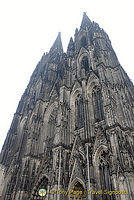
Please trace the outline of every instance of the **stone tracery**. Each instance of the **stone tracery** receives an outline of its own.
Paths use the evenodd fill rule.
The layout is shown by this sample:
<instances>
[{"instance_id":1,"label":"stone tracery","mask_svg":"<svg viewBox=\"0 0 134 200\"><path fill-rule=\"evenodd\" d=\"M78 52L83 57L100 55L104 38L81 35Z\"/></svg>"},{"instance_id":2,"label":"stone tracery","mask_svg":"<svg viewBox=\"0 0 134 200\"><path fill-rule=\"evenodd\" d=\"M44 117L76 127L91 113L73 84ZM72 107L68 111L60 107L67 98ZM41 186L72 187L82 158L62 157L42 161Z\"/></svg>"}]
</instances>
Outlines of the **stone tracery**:
<instances>
[{"instance_id":1,"label":"stone tracery","mask_svg":"<svg viewBox=\"0 0 134 200\"><path fill-rule=\"evenodd\" d=\"M94 190L127 190L129 194L124 196L104 195L99 196L99 199L115 200L132 200L134 179L133 170L133 138L132 136L134 128L133 116L133 85L119 63L117 58L112 48L111 43L106 33L95 23L90 21L84 12L80 30L76 29L74 41L71 37L68 48L67 53L63 52L60 32L48 55L44 54L36 69L32 75L29 85L23 95L16 112L0 156L0 172L3 168L2 177L2 193L0 190L0 200L18 199L21 200L30 198L39 199L38 190L42 187L48 190L67 190L71 189L84 191L89 189ZM87 195L87 193L80 196L70 197L70 199L93 200L98 200L98 195ZM63 199L64 196L55 194L48 195L48 200L52 199L57 200Z\"/></svg>"}]
</instances>

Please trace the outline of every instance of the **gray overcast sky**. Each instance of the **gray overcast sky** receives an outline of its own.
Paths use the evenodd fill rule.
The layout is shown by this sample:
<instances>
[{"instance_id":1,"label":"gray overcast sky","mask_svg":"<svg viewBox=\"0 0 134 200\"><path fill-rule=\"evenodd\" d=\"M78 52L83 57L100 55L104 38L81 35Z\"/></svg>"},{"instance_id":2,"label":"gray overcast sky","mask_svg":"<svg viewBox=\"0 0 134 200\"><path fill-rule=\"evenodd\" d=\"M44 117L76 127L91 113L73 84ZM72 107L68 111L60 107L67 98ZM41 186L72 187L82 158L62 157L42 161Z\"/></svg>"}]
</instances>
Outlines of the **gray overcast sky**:
<instances>
[{"instance_id":1,"label":"gray overcast sky","mask_svg":"<svg viewBox=\"0 0 134 200\"><path fill-rule=\"evenodd\" d=\"M76 0L69 0L67 1L61 0L6 0L0 2L0 92L1 96L0 101L0 149L1 149L19 101L29 81L29 78L44 52L50 51L49 50L57 36L58 32L61 32L63 45L65 52L68 43L71 36L74 36L75 27L79 28L82 18L83 12L85 11L91 20L97 22L108 34L111 40L114 49L122 66L128 74L130 78L134 81L134 49L134 11L133 0L83 0L82 1Z\"/></svg>"}]
</instances>

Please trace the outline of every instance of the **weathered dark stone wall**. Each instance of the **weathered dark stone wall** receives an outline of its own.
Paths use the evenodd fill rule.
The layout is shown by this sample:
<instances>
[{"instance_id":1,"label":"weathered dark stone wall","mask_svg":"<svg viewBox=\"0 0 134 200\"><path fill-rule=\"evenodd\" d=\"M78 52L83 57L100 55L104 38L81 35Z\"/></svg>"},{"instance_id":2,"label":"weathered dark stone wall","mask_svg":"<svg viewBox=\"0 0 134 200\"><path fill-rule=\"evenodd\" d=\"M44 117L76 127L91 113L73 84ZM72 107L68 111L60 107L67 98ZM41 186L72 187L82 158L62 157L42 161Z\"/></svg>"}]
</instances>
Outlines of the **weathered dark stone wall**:
<instances>
[{"instance_id":1,"label":"weathered dark stone wall","mask_svg":"<svg viewBox=\"0 0 134 200\"><path fill-rule=\"evenodd\" d=\"M134 112L133 100L134 88L132 83L120 64L114 51L108 36L103 29L101 29L97 23L91 22L84 12L80 30L76 29L74 39L74 41L71 37L66 54L63 51L60 32L48 54L44 54L32 75L29 83L20 101L1 152L0 159L1 166L0 171L0 182L1 186L0 195L2 200L7 200L40 199L38 193L40 188L44 188L48 191L48 195L47 199L73 199L73 194L66 196L57 194L56 190L62 190L66 191L75 190L85 191L90 190L97 191L101 190L114 191L127 191L129 194L121 195L93 195L91 192L79 195L79 199L105 199L109 200L113 199L128 200L132 200L134 180L133 149L133 140L132 135L134 131ZM51 194L53 189L56 194Z\"/></svg>"}]
</instances>

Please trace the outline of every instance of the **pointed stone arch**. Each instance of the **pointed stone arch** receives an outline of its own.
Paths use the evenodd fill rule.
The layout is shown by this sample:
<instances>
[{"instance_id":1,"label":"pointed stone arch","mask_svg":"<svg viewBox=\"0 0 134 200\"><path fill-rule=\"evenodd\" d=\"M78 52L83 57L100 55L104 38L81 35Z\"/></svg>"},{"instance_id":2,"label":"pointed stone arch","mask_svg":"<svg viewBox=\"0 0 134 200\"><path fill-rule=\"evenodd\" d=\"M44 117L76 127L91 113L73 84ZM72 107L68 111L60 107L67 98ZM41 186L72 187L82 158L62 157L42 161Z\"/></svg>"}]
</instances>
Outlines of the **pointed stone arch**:
<instances>
[{"instance_id":1,"label":"pointed stone arch","mask_svg":"<svg viewBox=\"0 0 134 200\"><path fill-rule=\"evenodd\" d=\"M82 93L82 88L81 83L77 80L76 80L72 88L71 94L71 98L77 95L75 94L79 92L80 93Z\"/></svg>"},{"instance_id":2,"label":"pointed stone arch","mask_svg":"<svg viewBox=\"0 0 134 200\"><path fill-rule=\"evenodd\" d=\"M85 47L82 47L80 50L79 55L78 53L77 63L80 63L83 57L86 56L89 58L89 53Z\"/></svg>"},{"instance_id":3,"label":"pointed stone arch","mask_svg":"<svg viewBox=\"0 0 134 200\"><path fill-rule=\"evenodd\" d=\"M43 132L42 137L42 138L46 138L48 134L47 135L49 121L51 117L51 116L53 113L54 112L57 116L58 112L58 102L56 101L54 102L50 105L48 107L46 111L45 110L44 119L44 124L42 134Z\"/></svg>"},{"instance_id":4,"label":"pointed stone arch","mask_svg":"<svg viewBox=\"0 0 134 200\"><path fill-rule=\"evenodd\" d=\"M87 86L87 96L89 103L89 108L90 106L89 110L91 111L91 115L92 117L91 122L92 124L96 122L98 122L104 120L104 115L103 102L103 98L101 88L101 84L100 84L98 76L93 72L92 71L88 79Z\"/></svg>"},{"instance_id":5,"label":"pointed stone arch","mask_svg":"<svg viewBox=\"0 0 134 200\"><path fill-rule=\"evenodd\" d=\"M86 47L82 47L80 50L77 60L77 75L78 77L82 77L84 75L83 72L84 74L83 69L84 69L86 73L85 73L86 75L89 71L91 65L90 62L90 56L89 52L84 48Z\"/></svg>"},{"instance_id":6,"label":"pointed stone arch","mask_svg":"<svg viewBox=\"0 0 134 200\"><path fill-rule=\"evenodd\" d=\"M22 120L20 122L18 130L19 130L18 138L19 144L22 136L22 134L23 130L26 123L27 117L26 115L23 119L22 117Z\"/></svg>"},{"instance_id":7,"label":"pointed stone arch","mask_svg":"<svg viewBox=\"0 0 134 200\"><path fill-rule=\"evenodd\" d=\"M75 179L78 178L83 181L84 184L85 182L85 177L83 173L83 169L79 161L80 160L75 157L77 156L73 156L70 162L69 161L70 167L70 178L69 187Z\"/></svg>"},{"instance_id":8,"label":"pointed stone arch","mask_svg":"<svg viewBox=\"0 0 134 200\"><path fill-rule=\"evenodd\" d=\"M100 86L96 86L93 88L92 95L92 100L94 112L94 121L97 122L104 120L104 113L103 106L102 95Z\"/></svg>"},{"instance_id":9,"label":"pointed stone arch","mask_svg":"<svg viewBox=\"0 0 134 200\"><path fill-rule=\"evenodd\" d=\"M72 187L73 186L78 182L81 183L81 184L84 188L85 190L86 186L83 180L78 177L76 177L69 185L68 189L69 191Z\"/></svg>"},{"instance_id":10,"label":"pointed stone arch","mask_svg":"<svg viewBox=\"0 0 134 200\"><path fill-rule=\"evenodd\" d=\"M87 36L87 32L83 29L82 29L80 30L79 31L76 37L77 37L76 44L76 49L79 50L80 50L80 49L82 46L81 41L84 36L86 39L86 45L88 45L89 41Z\"/></svg>"},{"instance_id":11,"label":"pointed stone arch","mask_svg":"<svg viewBox=\"0 0 134 200\"><path fill-rule=\"evenodd\" d=\"M110 191L114 191L114 184L111 175L111 169L110 165L111 161L110 158L110 154L108 148L105 144L101 144L95 151L93 157L94 174L96 180L97 186L98 189L104 191L105 190ZM104 195L104 193L103 191L102 197L102 199L108 199L108 195ZM114 199L113 195L112 194L112 199Z\"/></svg>"},{"instance_id":12,"label":"pointed stone arch","mask_svg":"<svg viewBox=\"0 0 134 200\"><path fill-rule=\"evenodd\" d=\"M72 199L81 200L86 200L86 196L85 192L86 188L85 184L80 178L76 177L69 186L68 188L69 194L69 200L74 200Z\"/></svg>"},{"instance_id":13,"label":"pointed stone arch","mask_svg":"<svg viewBox=\"0 0 134 200\"><path fill-rule=\"evenodd\" d=\"M54 102L48 106L47 110L45 111L44 118L44 128L46 128L49 118L51 114L54 109L54 108L58 108L58 102L56 101Z\"/></svg>"},{"instance_id":14,"label":"pointed stone arch","mask_svg":"<svg viewBox=\"0 0 134 200\"><path fill-rule=\"evenodd\" d=\"M92 97L92 93L93 89L95 86L99 86L100 88L100 84L98 76L92 71L91 72L87 82L86 93L86 97L88 101L88 108L90 115L90 122L89 122L90 124L91 136L94 136L94 129L92 129L92 127L94 123L95 119L94 121L94 111Z\"/></svg>"},{"instance_id":15,"label":"pointed stone arch","mask_svg":"<svg viewBox=\"0 0 134 200\"><path fill-rule=\"evenodd\" d=\"M93 165L95 166L99 166L99 155L100 155L102 151L106 151L107 152L108 151L108 147L104 144L102 144L94 151L93 156Z\"/></svg>"},{"instance_id":16,"label":"pointed stone arch","mask_svg":"<svg viewBox=\"0 0 134 200\"><path fill-rule=\"evenodd\" d=\"M81 39L81 46L84 47L87 45L87 41L86 36L83 36Z\"/></svg>"},{"instance_id":17,"label":"pointed stone arch","mask_svg":"<svg viewBox=\"0 0 134 200\"><path fill-rule=\"evenodd\" d=\"M107 152L108 151L108 147L104 144L100 144L100 146L99 146L95 149L94 150L93 157L93 161L94 173L96 181L97 181L98 187L99 188L101 189L100 174L99 166L100 162L100 156L103 151Z\"/></svg>"},{"instance_id":18,"label":"pointed stone arch","mask_svg":"<svg viewBox=\"0 0 134 200\"><path fill-rule=\"evenodd\" d=\"M77 80L76 80L71 93L70 98L71 117L70 129L72 134L71 139L70 137L71 142L73 138L74 139L73 135L76 130L81 130L81 138L85 139L84 138L84 131L81 129L84 129L84 123L85 119L84 112L84 104L82 88L81 83Z\"/></svg>"},{"instance_id":19,"label":"pointed stone arch","mask_svg":"<svg viewBox=\"0 0 134 200\"><path fill-rule=\"evenodd\" d=\"M71 122L70 127L72 134L74 132L75 128L75 100L78 95L82 95L82 88L79 82L76 80L76 82L74 84L70 97L70 101L71 115ZM72 138L71 139L72 141Z\"/></svg>"},{"instance_id":20,"label":"pointed stone arch","mask_svg":"<svg viewBox=\"0 0 134 200\"><path fill-rule=\"evenodd\" d=\"M87 82L87 92L88 98L90 98L92 93L92 91L95 85L96 86L100 85L99 79L97 75L92 71L90 74L90 75Z\"/></svg>"}]
</instances>

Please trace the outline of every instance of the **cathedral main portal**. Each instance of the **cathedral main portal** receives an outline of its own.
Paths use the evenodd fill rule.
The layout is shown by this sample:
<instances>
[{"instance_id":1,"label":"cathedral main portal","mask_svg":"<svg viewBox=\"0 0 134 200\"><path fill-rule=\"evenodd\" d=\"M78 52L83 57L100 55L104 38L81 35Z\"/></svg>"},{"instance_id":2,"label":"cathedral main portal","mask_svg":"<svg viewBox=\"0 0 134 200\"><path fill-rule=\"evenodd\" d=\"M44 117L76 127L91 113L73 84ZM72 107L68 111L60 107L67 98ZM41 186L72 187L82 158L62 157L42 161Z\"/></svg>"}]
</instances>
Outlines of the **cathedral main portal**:
<instances>
[{"instance_id":1,"label":"cathedral main portal","mask_svg":"<svg viewBox=\"0 0 134 200\"><path fill-rule=\"evenodd\" d=\"M81 183L77 182L76 182L72 188L72 190L70 190L70 193L69 200L86 200L86 195L84 189L84 188Z\"/></svg>"}]
</instances>

